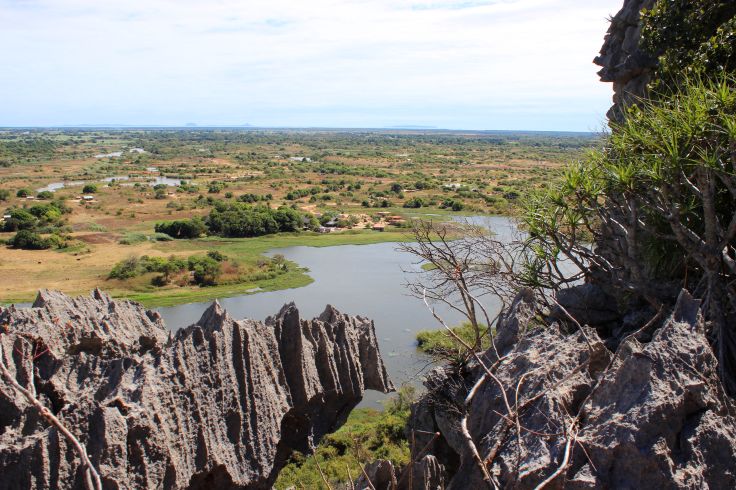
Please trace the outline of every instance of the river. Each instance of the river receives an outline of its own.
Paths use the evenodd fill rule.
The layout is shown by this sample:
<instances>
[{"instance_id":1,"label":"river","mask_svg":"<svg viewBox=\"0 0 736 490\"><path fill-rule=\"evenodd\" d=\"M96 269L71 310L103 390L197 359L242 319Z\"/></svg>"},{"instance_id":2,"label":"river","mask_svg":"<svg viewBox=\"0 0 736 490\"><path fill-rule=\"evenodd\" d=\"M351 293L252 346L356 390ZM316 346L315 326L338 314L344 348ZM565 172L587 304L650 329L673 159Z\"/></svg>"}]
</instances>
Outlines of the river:
<instances>
[{"instance_id":1,"label":"river","mask_svg":"<svg viewBox=\"0 0 736 490\"><path fill-rule=\"evenodd\" d=\"M403 383L419 384L422 375L429 366L429 358L416 350L416 331L441 327L420 299L409 296L405 285L411 278L411 273L421 271L414 256L398 250L396 242L370 245L348 245L322 248L299 246L270 250L269 255L281 254L309 270L314 282L301 288L253 294L221 299L220 303L235 318L249 318L260 320L277 313L284 304L292 301L298 306L302 318L312 318L319 315L328 303L344 313L371 318L374 322L381 352L391 379L398 387ZM177 329L196 322L210 302L202 302L158 309L170 329ZM466 219L471 223L489 228L502 240L509 239L516 228L507 217L474 217ZM450 325L462 321L460 314L443 305L437 305L437 311ZM378 407L385 395L369 391L361 405ZM489 311L496 311L499 306L487 298Z\"/></svg>"}]
</instances>

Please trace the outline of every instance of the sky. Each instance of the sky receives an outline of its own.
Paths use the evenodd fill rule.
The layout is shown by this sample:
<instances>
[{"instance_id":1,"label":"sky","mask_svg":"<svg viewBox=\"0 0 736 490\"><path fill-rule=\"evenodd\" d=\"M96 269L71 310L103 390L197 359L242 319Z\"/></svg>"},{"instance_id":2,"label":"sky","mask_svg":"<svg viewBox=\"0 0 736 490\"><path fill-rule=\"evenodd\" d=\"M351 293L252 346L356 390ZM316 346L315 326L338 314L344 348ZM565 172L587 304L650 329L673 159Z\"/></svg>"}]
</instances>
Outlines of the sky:
<instances>
[{"instance_id":1,"label":"sky","mask_svg":"<svg viewBox=\"0 0 736 490\"><path fill-rule=\"evenodd\" d=\"M620 9L623 0L87 0L0 0L0 126L121 125L250 125L262 127L376 127L423 126L449 129L597 131L604 127L605 113L611 103L612 87L599 81L592 61L601 47L610 16Z\"/></svg>"}]
</instances>

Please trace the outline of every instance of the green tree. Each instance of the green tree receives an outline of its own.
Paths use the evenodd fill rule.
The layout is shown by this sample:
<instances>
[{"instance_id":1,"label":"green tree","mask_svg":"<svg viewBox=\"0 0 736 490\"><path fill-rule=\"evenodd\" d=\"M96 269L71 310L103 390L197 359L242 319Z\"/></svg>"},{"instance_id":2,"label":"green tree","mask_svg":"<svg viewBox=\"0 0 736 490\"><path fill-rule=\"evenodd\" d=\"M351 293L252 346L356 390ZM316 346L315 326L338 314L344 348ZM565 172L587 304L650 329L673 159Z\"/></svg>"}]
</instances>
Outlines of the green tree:
<instances>
[{"instance_id":1,"label":"green tree","mask_svg":"<svg viewBox=\"0 0 736 490\"><path fill-rule=\"evenodd\" d=\"M168 222L157 223L154 228L155 232L159 233L163 233L177 239L191 239L198 238L206 233L207 228L204 222L201 218L197 217L187 220L180 220Z\"/></svg>"},{"instance_id":2,"label":"green tree","mask_svg":"<svg viewBox=\"0 0 736 490\"><path fill-rule=\"evenodd\" d=\"M16 208L9 211L10 217L5 220L3 227L3 231L8 232L12 232L20 230L26 230L33 229L38 223L38 218L25 209Z\"/></svg>"},{"instance_id":3,"label":"green tree","mask_svg":"<svg viewBox=\"0 0 736 490\"><path fill-rule=\"evenodd\" d=\"M193 274L193 278L195 283L201 286L211 286L216 285L219 278L222 272L221 264L217 261L209 257L190 257L189 262L189 269Z\"/></svg>"},{"instance_id":4,"label":"green tree","mask_svg":"<svg viewBox=\"0 0 736 490\"><path fill-rule=\"evenodd\" d=\"M416 197L405 202L403 206L405 208L420 208L425 205L423 199Z\"/></svg>"},{"instance_id":5,"label":"green tree","mask_svg":"<svg viewBox=\"0 0 736 490\"><path fill-rule=\"evenodd\" d=\"M659 58L653 81L653 86L659 95L669 93L687 80L696 76L709 77L715 74L736 73L736 3L731 0L657 0L652 8L642 13L642 47L652 55Z\"/></svg>"},{"instance_id":6,"label":"green tree","mask_svg":"<svg viewBox=\"0 0 736 490\"><path fill-rule=\"evenodd\" d=\"M623 122L615 125L604 150L594 153L586 160L568 169L560 185L528 201L524 221L530 237L529 246L534 253L525 270L531 285L554 288L585 277L607 289L625 305L644 299L656 310L673 303L683 287L703 301L703 312L711 326L722 378L729 392L736 393L736 291L731 287L736 279L736 123L736 83L730 78L717 82L687 81L673 95L659 94L651 101L643 101L628 110ZM566 261L571 261L581 272L569 278L560 273Z\"/></svg>"}]
</instances>

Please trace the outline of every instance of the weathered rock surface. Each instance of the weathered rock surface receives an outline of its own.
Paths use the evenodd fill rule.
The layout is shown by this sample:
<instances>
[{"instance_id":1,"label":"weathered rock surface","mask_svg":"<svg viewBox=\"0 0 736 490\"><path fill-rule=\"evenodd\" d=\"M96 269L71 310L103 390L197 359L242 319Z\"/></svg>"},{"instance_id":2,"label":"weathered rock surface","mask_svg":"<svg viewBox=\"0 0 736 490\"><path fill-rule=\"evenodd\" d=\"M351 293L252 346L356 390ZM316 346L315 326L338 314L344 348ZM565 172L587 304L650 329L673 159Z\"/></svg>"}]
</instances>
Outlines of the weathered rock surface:
<instances>
[{"instance_id":1,"label":"weathered rock surface","mask_svg":"<svg viewBox=\"0 0 736 490\"><path fill-rule=\"evenodd\" d=\"M556 327L526 329L526 333L510 335L502 330L519 326L509 318L499 325L499 338L514 339L514 344L498 345L501 363L492 349L484 355L498 382L487 377L481 366L472 366L460 372L447 368L437 369L427 380L429 392L414 408L409 428L416 430L415 449L430 445L430 452L449 475L448 489L486 488L482 474L460 429L464 417L472 440L499 488L534 488L562 468L550 485L554 488L736 488L736 403L724 393L717 374L717 363L705 334L698 303L683 291L673 313L645 344L630 338L614 353L605 348L596 331L590 327L567 336ZM520 297L512 308L513 315L525 315L533 299ZM485 380L469 404L463 403L469 391L483 376ZM567 443L571 441L568 462L564 465ZM432 442L435 430L442 435Z\"/></svg>"},{"instance_id":2,"label":"weathered rock surface","mask_svg":"<svg viewBox=\"0 0 736 490\"><path fill-rule=\"evenodd\" d=\"M2 359L19 382L33 391L81 439L108 489L169 488L269 488L291 450L310 451L323 435L340 426L368 388L385 392L392 389L379 353L372 322L363 318L344 315L329 306L318 319L303 321L292 303L264 323L248 320L235 321L215 302L196 323L171 335L158 315L128 301L114 301L97 290L89 297L72 299L60 293L41 291L32 309L0 308ZM41 488L81 488L83 484L78 459L65 439L44 421L4 381L0 386L0 489Z\"/></svg>"},{"instance_id":3,"label":"weathered rock surface","mask_svg":"<svg viewBox=\"0 0 736 490\"><path fill-rule=\"evenodd\" d=\"M613 17L599 56L593 61L603 69L598 73L603 82L613 82L614 95L613 100L614 104L608 113L609 120L620 121L622 114L622 109L638 97L644 96L646 92L646 87L651 79L652 70L656 67L657 59L640 48L641 31L640 18L640 12L653 6L656 0L625 0L622 9Z\"/></svg>"},{"instance_id":4,"label":"weathered rock surface","mask_svg":"<svg viewBox=\"0 0 736 490\"><path fill-rule=\"evenodd\" d=\"M397 470L389 460L378 460L365 466L365 474L360 476L354 485L355 490L394 490L398 489L407 490L443 490L445 486L444 476L445 472L444 468L433 455L426 455L420 459L416 460L413 465L405 467L402 472Z\"/></svg>"}]
</instances>

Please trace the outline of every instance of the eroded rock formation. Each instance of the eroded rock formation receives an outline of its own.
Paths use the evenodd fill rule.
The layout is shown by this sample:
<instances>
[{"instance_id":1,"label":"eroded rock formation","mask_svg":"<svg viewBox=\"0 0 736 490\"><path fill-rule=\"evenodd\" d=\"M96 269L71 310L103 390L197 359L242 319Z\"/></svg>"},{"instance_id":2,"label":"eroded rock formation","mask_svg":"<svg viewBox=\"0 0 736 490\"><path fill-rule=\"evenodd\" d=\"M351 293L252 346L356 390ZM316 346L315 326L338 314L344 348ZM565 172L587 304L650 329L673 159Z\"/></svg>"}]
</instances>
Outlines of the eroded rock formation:
<instances>
[{"instance_id":1,"label":"eroded rock formation","mask_svg":"<svg viewBox=\"0 0 736 490\"><path fill-rule=\"evenodd\" d=\"M640 14L642 10L651 8L656 0L625 0L623 8L613 17L599 56L593 61L602 68L599 73L602 82L613 82L614 95L613 100L614 104L608 113L609 120L617 121L621 119L623 108L637 98L645 95L647 85L651 79L652 70L656 67L657 59L640 48L641 33Z\"/></svg>"},{"instance_id":2,"label":"eroded rock formation","mask_svg":"<svg viewBox=\"0 0 736 490\"><path fill-rule=\"evenodd\" d=\"M671 316L644 342L630 335L615 352L607 349L594 328L587 327L570 334L556 324L546 328L533 326L534 297L521 294L499 326L496 347L482 357L496 379L490 377L478 363L461 370L449 367L438 368L427 379L428 392L414 407L408 430L414 430L414 483L408 484L407 469L397 477L400 489L441 489L494 488L486 482L472 448L476 448L497 488L534 488L546 480L551 488L736 488L736 403L725 394L717 373L717 361L707 340L699 303L683 291ZM442 471L426 471L428 454ZM472 444L463 436L462 425L467 426ZM376 488L383 488L384 481L376 481ZM478 388L468 403L469 393ZM377 477L388 473L385 468Z\"/></svg>"},{"instance_id":3,"label":"eroded rock formation","mask_svg":"<svg viewBox=\"0 0 736 490\"><path fill-rule=\"evenodd\" d=\"M261 322L233 319L215 302L198 322L171 335L157 314L129 301L114 301L98 290L90 297L72 299L60 293L42 291L31 309L0 308L2 360L22 386L30 389L79 437L101 475L105 489L171 488L269 488L292 449L310 451L323 435L340 427L367 389L389 392L392 388L378 350L373 325L368 319L347 316L328 306L321 316L311 321L301 320L294 304L287 305L275 316ZM83 484L79 462L68 443L4 382L0 382L0 489L81 488Z\"/></svg>"}]
</instances>

